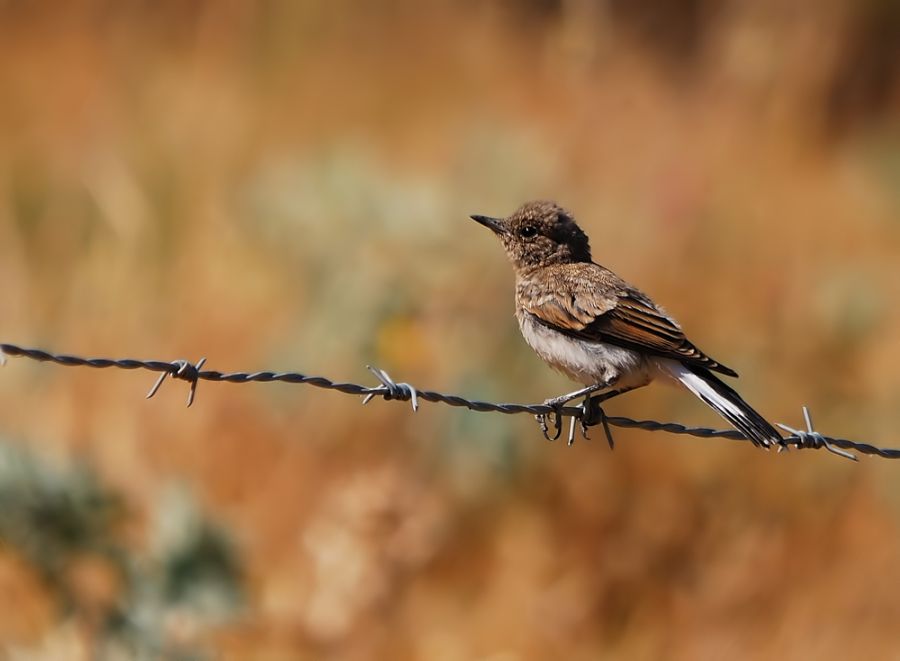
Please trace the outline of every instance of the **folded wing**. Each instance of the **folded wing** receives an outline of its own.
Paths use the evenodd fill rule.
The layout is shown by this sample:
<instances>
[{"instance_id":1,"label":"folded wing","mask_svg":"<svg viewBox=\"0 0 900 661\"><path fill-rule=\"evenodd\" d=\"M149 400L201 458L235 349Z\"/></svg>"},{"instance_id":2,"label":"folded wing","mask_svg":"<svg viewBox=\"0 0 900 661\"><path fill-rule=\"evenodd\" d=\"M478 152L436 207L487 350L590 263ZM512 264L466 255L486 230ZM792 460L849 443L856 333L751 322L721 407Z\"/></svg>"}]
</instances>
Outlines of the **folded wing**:
<instances>
[{"instance_id":1,"label":"folded wing","mask_svg":"<svg viewBox=\"0 0 900 661\"><path fill-rule=\"evenodd\" d=\"M572 273L541 285L532 282L520 293L519 301L523 308L541 323L574 337L617 345L694 365L735 377L737 373L706 355L687 339L678 323L657 306L645 295L632 287L606 269L595 264L572 264Z\"/></svg>"}]
</instances>

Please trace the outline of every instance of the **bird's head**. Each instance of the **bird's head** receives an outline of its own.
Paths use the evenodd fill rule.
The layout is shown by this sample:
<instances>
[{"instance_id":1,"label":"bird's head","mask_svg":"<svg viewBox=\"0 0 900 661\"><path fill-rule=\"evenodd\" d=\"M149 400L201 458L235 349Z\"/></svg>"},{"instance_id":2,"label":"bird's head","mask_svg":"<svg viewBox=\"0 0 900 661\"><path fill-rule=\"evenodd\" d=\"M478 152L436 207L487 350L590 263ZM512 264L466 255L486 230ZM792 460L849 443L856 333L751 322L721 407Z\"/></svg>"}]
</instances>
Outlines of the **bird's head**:
<instances>
[{"instance_id":1,"label":"bird's head","mask_svg":"<svg viewBox=\"0 0 900 661\"><path fill-rule=\"evenodd\" d=\"M489 228L500 238L509 258L517 270L528 270L549 265L591 261L590 247L587 236L576 223L572 215L553 201L532 201L524 204L507 218L495 218L479 215L471 215L472 219Z\"/></svg>"}]
</instances>

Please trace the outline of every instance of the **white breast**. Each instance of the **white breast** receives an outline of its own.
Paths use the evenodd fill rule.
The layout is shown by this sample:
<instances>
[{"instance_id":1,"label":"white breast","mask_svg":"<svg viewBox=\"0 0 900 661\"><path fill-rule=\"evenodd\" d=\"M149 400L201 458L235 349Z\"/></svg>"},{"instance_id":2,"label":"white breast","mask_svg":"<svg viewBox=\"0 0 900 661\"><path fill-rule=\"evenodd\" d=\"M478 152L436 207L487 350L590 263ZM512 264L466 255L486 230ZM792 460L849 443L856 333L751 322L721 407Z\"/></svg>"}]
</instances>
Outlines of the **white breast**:
<instances>
[{"instance_id":1,"label":"white breast","mask_svg":"<svg viewBox=\"0 0 900 661\"><path fill-rule=\"evenodd\" d=\"M585 385L591 385L615 378L617 387L629 387L643 385L650 382L651 378L647 362L641 354L631 350L600 342L594 342L571 337L542 324L531 315L520 311L517 316L522 334L529 346L546 362L570 378Z\"/></svg>"}]
</instances>

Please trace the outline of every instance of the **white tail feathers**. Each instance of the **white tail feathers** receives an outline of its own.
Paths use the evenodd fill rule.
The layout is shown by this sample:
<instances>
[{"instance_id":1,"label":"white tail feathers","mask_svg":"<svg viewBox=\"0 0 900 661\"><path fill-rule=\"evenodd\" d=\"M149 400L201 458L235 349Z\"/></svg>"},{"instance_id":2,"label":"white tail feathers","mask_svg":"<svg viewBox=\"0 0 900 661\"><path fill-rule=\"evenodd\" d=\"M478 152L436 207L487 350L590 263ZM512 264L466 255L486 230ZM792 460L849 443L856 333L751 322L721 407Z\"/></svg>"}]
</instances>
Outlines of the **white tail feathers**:
<instances>
[{"instance_id":1,"label":"white tail feathers","mask_svg":"<svg viewBox=\"0 0 900 661\"><path fill-rule=\"evenodd\" d=\"M665 359L657 361L660 371L674 379L707 404L756 445L768 448L774 445L784 445L783 439L776 429L751 407L731 388L711 373L706 368L688 365L675 360Z\"/></svg>"}]
</instances>

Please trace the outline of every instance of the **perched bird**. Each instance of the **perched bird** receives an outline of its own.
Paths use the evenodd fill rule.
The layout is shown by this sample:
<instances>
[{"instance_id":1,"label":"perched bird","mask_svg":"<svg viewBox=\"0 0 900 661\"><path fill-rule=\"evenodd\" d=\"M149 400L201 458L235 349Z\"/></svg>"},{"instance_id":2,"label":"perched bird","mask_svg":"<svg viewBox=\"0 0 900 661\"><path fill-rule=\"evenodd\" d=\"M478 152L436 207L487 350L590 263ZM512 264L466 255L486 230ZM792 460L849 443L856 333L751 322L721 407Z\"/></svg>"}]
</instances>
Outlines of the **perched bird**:
<instances>
[{"instance_id":1,"label":"perched bird","mask_svg":"<svg viewBox=\"0 0 900 661\"><path fill-rule=\"evenodd\" d=\"M678 383L705 402L758 447L785 446L778 431L712 372L734 377L738 374L703 353L687 339L679 324L650 298L612 272L592 261L588 238L568 211L551 201L527 202L506 219L475 215L470 217L498 235L514 268L516 279L516 316L524 339L545 362L587 388L547 402L555 406L581 395L603 390L596 398L603 400L647 385L661 376Z\"/></svg>"}]
</instances>

